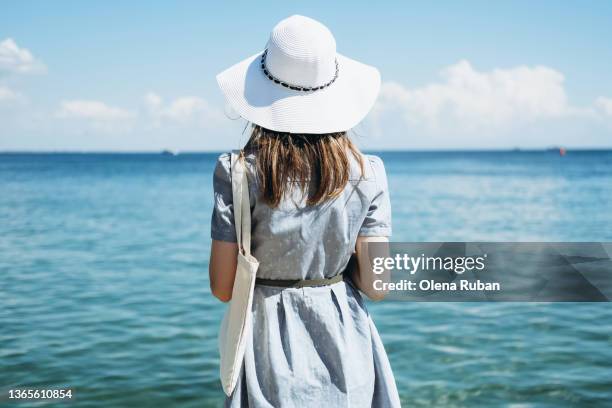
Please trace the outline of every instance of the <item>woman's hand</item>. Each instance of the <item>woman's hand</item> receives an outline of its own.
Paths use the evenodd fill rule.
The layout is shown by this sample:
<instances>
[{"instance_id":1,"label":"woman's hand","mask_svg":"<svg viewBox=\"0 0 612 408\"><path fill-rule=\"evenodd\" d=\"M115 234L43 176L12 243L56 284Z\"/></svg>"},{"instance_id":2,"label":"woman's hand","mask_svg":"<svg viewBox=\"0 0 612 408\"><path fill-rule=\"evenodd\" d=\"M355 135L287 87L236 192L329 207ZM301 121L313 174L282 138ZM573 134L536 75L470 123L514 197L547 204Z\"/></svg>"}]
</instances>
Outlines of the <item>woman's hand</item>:
<instances>
[{"instance_id":1,"label":"woman's hand","mask_svg":"<svg viewBox=\"0 0 612 408\"><path fill-rule=\"evenodd\" d=\"M216 297L223 302L227 302L231 300L237 265L238 245L235 243L222 241L212 240L210 261L209 264L209 276L211 292Z\"/></svg>"}]
</instances>

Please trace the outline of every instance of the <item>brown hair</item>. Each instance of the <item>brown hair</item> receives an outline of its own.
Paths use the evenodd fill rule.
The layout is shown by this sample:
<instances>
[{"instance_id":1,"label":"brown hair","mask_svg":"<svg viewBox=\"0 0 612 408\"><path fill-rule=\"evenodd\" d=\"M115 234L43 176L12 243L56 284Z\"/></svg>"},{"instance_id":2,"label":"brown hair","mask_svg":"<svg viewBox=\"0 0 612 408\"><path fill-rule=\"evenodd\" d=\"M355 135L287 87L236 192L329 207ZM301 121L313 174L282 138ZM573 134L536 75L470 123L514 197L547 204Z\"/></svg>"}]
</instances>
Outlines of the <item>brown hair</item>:
<instances>
[{"instance_id":1,"label":"brown hair","mask_svg":"<svg viewBox=\"0 0 612 408\"><path fill-rule=\"evenodd\" d=\"M363 158L356 146L352 143L345 132L341 132L321 134L297 134L278 132L254 125L251 136L244 151L255 153L257 173L263 200L273 207L277 207L283 198L289 194L295 186L299 186L309 205L320 204L339 195L349 180L350 168L349 151L359 163L362 176L364 172Z\"/></svg>"}]
</instances>

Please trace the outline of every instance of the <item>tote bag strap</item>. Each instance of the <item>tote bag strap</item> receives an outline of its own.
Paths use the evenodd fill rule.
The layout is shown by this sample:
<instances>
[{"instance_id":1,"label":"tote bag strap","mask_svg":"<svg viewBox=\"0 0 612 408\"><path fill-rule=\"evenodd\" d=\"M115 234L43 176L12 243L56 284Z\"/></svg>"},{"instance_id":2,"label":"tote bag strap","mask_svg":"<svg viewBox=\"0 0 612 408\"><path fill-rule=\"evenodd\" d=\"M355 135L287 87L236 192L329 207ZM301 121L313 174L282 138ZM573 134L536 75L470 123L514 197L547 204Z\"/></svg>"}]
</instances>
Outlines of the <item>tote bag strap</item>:
<instances>
[{"instance_id":1,"label":"tote bag strap","mask_svg":"<svg viewBox=\"0 0 612 408\"><path fill-rule=\"evenodd\" d=\"M243 151L232 151L231 156L231 173L233 202L234 218L236 231L237 241L239 245L239 251L246 256L251 256L251 218L249 192L248 181L244 156Z\"/></svg>"}]
</instances>

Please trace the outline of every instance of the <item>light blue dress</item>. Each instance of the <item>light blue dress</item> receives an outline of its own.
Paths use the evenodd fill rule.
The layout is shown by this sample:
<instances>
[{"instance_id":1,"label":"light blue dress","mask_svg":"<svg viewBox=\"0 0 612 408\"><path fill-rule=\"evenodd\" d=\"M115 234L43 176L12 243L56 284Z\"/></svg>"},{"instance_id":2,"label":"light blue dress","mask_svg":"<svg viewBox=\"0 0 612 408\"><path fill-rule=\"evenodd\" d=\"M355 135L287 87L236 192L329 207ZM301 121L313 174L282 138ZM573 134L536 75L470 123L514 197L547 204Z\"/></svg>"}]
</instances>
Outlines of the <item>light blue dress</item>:
<instances>
[{"instance_id":1,"label":"light blue dress","mask_svg":"<svg viewBox=\"0 0 612 408\"><path fill-rule=\"evenodd\" d=\"M377 407L400 407L400 401L388 358L376 328L357 289L346 279L341 282L324 287L285 288L257 285L254 292L252 337L248 340L242 373L234 392L224 403L230 407ZM250 202L252 213L252 253L260 262L258 277L270 279L313 279L334 276L344 270L354 249L357 236L389 236L391 232L391 210L385 170L381 159L375 156L364 156L365 174L361 180L357 160L352 161L350 181L340 196L321 205L306 206L298 192L273 209L261 200L254 167L255 157L247 155L247 166L249 170ZM236 242L231 189L230 154L224 154L219 157L214 173L215 204L212 219L211 237L216 240Z\"/></svg>"}]
</instances>

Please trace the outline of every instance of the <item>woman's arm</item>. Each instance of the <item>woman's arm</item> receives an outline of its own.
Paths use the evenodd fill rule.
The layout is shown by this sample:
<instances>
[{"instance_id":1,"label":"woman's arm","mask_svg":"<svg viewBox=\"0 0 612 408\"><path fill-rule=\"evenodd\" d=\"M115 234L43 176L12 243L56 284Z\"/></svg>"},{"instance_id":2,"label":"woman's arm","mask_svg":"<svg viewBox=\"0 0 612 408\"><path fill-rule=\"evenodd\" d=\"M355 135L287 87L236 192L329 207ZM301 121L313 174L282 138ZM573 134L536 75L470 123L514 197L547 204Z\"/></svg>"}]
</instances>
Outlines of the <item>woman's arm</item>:
<instances>
[{"instance_id":1,"label":"woman's arm","mask_svg":"<svg viewBox=\"0 0 612 408\"><path fill-rule=\"evenodd\" d=\"M238 245L236 243L214 240L212 240L210 261L209 264L209 276L211 292L216 297L223 302L227 302L231 300L237 265Z\"/></svg>"},{"instance_id":2,"label":"woman's arm","mask_svg":"<svg viewBox=\"0 0 612 408\"><path fill-rule=\"evenodd\" d=\"M358 236L356 244L355 253L357 262L353 262L354 266L351 275L351 277L356 286L369 298L376 301L381 300L386 296L388 290L376 290L374 287L374 280L380 280L383 282L388 282L390 277L390 272L386 270L380 274L375 274L372 270L372 262L371 258L378 257L389 257L388 237L376 237ZM370 247L369 243L377 243Z\"/></svg>"}]
</instances>

